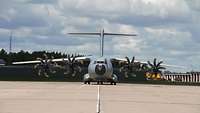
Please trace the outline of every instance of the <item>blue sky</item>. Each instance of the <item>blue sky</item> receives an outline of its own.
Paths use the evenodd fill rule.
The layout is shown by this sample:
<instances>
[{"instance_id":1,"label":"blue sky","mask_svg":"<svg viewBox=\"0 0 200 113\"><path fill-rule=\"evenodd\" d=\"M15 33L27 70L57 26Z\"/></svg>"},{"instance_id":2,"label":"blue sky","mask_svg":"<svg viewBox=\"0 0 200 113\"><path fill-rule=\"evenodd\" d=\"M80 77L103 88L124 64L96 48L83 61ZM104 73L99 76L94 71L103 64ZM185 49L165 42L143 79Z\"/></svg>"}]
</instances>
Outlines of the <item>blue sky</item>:
<instances>
[{"instance_id":1,"label":"blue sky","mask_svg":"<svg viewBox=\"0 0 200 113\"><path fill-rule=\"evenodd\" d=\"M150 60L155 57L164 60L165 63L185 66L190 70L200 70L200 43L200 1L198 0L133 0L58 0L1 0L0 9L0 48L8 49L10 32L13 31L13 51L23 50L28 51L42 50L51 51L61 51L61 52L89 54L98 55L99 53L99 40L94 37L75 37L67 35L68 32L95 32L103 28L108 32L123 33L135 33L139 36L130 38L126 37L108 37L105 41L105 54L113 56L134 56L139 59ZM183 69L175 69L173 70L184 71Z\"/></svg>"}]
</instances>

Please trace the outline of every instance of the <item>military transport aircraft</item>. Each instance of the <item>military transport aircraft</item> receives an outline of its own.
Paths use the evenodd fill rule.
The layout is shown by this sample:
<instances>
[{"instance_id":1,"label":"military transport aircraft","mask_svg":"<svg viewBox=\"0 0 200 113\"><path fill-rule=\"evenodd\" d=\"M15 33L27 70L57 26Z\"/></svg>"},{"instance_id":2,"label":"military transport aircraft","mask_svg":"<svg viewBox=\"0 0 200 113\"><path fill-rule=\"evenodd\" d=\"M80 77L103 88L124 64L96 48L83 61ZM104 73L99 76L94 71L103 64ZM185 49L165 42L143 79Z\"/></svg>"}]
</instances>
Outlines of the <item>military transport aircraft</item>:
<instances>
[{"instance_id":1,"label":"military transport aircraft","mask_svg":"<svg viewBox=\"0 0 200 113\"><path fill-rule=\"evenodd\" d=\"M115 86L118 81L118 77L117 75L113 73L113 66L112 61L114 60L119 62L125 62L126 65L128 64L132 65L134 63L138 63L136 64L142 65L142 67L146 66L148 64L147 62L143 62L135 61L134 56L133 59L130 61L128 57L122 58L113 58L105 57L104 54L104 36L107 35L127 36L138 36L135 34L131 34L111 33L105 33L103 28L100 32L88 33L69 33L69 35L96 35L100 36L100 56L98 57L90 56L76 57L72 57L68 56L67 58L63 58L55 59L51 58L49 59L45 54L44 57L46 58L42 59L38 59L34 61L12 62L16 65L19 64L37 64L33 67L38 70L38 75L45 74L43 75L48 76L47 71L52 72L50 73L55 73L55 71L51 69L53 69L53 67L60 67L55 63L57 62L59 63L60 62L64 63L64 66L62 66L63 70L64 68L65 70L64 74L68 74L71 73L73 77L74 75L75 77L76 73L81 71L81 67L79 66L80 62L81 64L85 61L89 62L88 69L88 74L87 72L84 76L83 74L83 80L84 84L90 84L90 82L97 82L97 84L103 84L103 82L110 82L112 86L113 83ZM123 69L130 66L122 66L123 67L119 69ZM162 64L165 66L173 66L171 65L166 65ZM124 74L127 75L127 74L128 73Z\"/></svg>"}]
</instances>

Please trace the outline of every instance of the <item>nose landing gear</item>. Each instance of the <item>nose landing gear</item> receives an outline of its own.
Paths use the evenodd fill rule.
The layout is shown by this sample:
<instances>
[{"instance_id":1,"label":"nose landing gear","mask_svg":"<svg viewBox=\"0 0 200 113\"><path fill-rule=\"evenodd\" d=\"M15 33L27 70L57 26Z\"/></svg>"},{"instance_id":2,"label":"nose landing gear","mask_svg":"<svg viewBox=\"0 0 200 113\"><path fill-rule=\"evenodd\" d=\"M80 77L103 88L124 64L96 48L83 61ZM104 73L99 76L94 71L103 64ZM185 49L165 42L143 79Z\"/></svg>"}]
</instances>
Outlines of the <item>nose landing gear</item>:
<instances>
[{"instance_id":1,"label":"nose landing gear","mask_svg":"<svg viewBox=\"0 0 200 113\"><path fill-rule=\"evenodd\" d=\"M84 84L90 84L90 81L84 81Z\"/></svg>"},{"instance_id":2,"label":"nose landing gear","mask_svg":"<svg viewBox=\"0 0 200 113\"><path fill-rule=\"evenodd\" d=\"M103 85L103 81L97 81L98 86L99 84Z\"/></svg>"},{"instance_id":3,"label":"nose landing gear","mask_svg":"<svg viewBox=\"0 0 200 113\"><path fill-rule=\"evenodd\" d=\"M103 85L103 81L97 81L97 85ZM84 84L90 84L91 81L84 81ZM116 82L111 81L110 84L111 85L116 85Z\"/></svg>"}]
</instances>

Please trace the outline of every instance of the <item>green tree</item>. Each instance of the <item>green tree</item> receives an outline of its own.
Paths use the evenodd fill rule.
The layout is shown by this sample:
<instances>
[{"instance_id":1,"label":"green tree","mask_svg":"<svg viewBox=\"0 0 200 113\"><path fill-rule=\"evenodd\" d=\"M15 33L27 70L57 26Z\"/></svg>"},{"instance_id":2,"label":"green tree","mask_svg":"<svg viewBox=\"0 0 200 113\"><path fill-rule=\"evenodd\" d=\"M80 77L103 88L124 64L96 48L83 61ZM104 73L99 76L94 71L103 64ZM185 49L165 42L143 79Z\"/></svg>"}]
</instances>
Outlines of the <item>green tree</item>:
<instances>
[{"instance_id":1,"label":"green tree","mask_svg":"<svg viewBox=\"0 0 200 113\"><path fill-rule=\"evenodd\" d=\"M153 75L158 76L156 75L161 74L162 71L160 71L166 68L162 66L163 61L157 61L157 60L155 57L152 64L149 60L148 62L149 68L149 72Z\"/></svg>"},{"instance_id":2,"label":"green tree","mask_svg":"<svg viewBox=\"0 0 200 113\"><path fill-rule=\"evenodd\" d=\"M8 54L7 53L4 49L1 49L0 53L0 57L1 59L5 59L6 58Z\"/></svg>"}]
</instances>

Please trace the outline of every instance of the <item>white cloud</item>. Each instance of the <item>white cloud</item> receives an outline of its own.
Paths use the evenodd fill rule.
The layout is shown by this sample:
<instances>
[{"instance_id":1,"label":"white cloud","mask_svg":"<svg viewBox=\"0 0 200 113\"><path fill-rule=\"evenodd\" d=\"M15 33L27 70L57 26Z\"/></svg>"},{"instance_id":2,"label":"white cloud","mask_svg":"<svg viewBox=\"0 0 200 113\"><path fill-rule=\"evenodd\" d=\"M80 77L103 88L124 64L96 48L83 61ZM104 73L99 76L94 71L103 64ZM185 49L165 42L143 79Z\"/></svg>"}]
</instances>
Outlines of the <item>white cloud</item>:
<instances>
[{"instance_id":1,"label":"white cloud","mask_svg":"<svg viewBox=\"0 0 200 113\"><path fill-rule=\"evenodd\" d=\"M13 30L13 34L15 37L24 38L29 38L32 34L32 29L30 28L24 27L23 27Z\"/></svg>"},{"instance_id":2,"label":"white cloud","mask_svg":"<svg viewBox=\"0 0 200 113\"><path fill-rule=\"evenodd\" d=\"M186 0L187 4L188 2L189 7L195 10L200 11L200 1L198 0Z\"/></svg>"},{"instance_id":3,"label":"white cloud","mask_svg":"<svg viewBox=\"0 0 200 113\"><path fill-rule=\"evenodd\" d=\"M12 31L7 29L1 28L0 28L0 35L6 35L10 33Z\"/></svg>"},{"instance_id":4,"label":"white cloud","mask_svg":"<svg viewBox=\"0 0 200 113\"><path fill-rule=\"evenodd\" d=\"M72 12L73 13L78 13L84 15L88 15L93 16L106 18L113 19L119 18L122 16L127 16L131 17L138 16L143 16L150 17L148 16L158 17L162 19L169 18L167 17L180 18L186 18L189 14L190 10L186 2L182 0L172 0L174 1L160 0L159 2L155 0L127 0L123 1L119 0L91 0L73 0L75 1L67 0L59 0L58 3L60 8L68 13Z\"/></svg>"},{"instance_id":5,"label":"white cloud","mask_svg":"<svg viewBox=\"0 0 200 113\"><path fill-rule=\"evenodd\" d=\"M164 0L99 0L2 0L0 6L0 48L7 48L8 38L11 30L13 30L13 34L15 38L14 46L16 51L21 49L30 50L41 50L41 48L47 50L53 50L67 52L82 52L86 54L99 54L99 43L97 37L89 38L76 38L66 35L69 32L96 32L103 28L105 29L105 32L124 33L134 33L139 35L136 37L114 37L112 38L106 37L105 53L110 55L117 54L129 56L135 55L136 57L149 58L157 57L167 60L166 63L189 65L192 63L198 67L199 63L194 62L199 60L199 39L200 33L198 32L200 23L199 0L174 0L172 1Z\"/></svg>"},{"instance_id":6,"label":"white cloud","mask_svg":"<svg viewBox=\"0 0 200 113\"><path fill-rule=\"evenodd\" d=\"M1 11L0 16L0 21L2 19L7 21L11 21L14 16L16 16L16 12L13 8L9 8L11 9Z\"/></svg>"},{"instance_id":7,"label":"white cloud","mask_svg":"<svg viewBox=\"0 0 200 113\"><path fill-rule=\"evenodd\" d=\"M145 28L145 29L149 34L149 38L152 38L149 40L155 40L156 43L161 43L159 44L163 47L166 47L170 49L184 48L189 44L194 43L192 39L192 36L190 32L180 31L174 28L154 28L156 29L152 28Z\"/></svg>"},{"instance_id":8,"label":"white cloud","mask_svg":"<svg viewBox=\"0 0 200 113\"><path fill-rule=\"evenodd\" d=\"M113 38L113 40L112 40L114 45L112 46L114 46L113 49L115 52L115 54L125 54L136 53L141 52L141 50L143 46L141 40L132 38L124 38L116 37L118 38Z\"/></svg>"}]
</instances>

